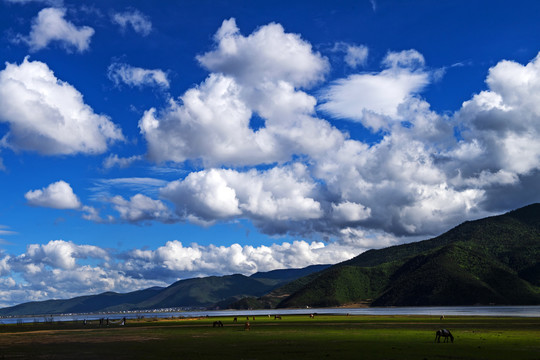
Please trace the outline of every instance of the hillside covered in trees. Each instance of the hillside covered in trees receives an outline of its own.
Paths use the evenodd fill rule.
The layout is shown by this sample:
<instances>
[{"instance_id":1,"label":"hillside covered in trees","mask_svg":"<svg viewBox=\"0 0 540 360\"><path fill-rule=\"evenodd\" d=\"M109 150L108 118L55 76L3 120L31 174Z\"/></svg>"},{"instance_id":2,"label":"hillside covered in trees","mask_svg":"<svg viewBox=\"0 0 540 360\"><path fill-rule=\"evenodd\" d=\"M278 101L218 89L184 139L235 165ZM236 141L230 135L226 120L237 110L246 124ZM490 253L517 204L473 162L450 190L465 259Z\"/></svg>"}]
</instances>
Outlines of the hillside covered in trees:
<instances>
[{"instance_id":1,"label":"hillside covered in trees","mask_svg":"<svg viewBox=\"0 0 540 360\"><path fill-rule=\"evenodd\" d=\"M376 250L370 250L348 261L341 263L314 275L308 281L302 278L287 284L289 295L278 303L277 307L334 306L363 302L375 306L465 305L486 304L540 304L540 204L534 204L502 215L466 222L433 239ZM273 294L283 297L278 288Z\"/></svg>"}]
</instances>

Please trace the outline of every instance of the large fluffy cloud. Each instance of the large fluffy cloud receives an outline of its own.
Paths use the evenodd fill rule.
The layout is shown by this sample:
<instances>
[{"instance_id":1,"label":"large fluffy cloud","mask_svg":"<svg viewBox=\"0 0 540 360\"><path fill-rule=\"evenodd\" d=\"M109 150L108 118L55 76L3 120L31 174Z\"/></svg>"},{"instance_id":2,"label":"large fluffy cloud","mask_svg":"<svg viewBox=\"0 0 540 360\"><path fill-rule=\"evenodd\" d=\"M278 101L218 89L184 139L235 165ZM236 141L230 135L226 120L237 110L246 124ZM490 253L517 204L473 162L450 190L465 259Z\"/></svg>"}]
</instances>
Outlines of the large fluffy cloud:
<instances>
[{"instance_id":1,"label":"large fluffy cloud","mask_svg":"<svg viewBox=\"0 0 540 360\"><path fill-rule=\"evenodd\" d=\"M461 134L463 138L455 152L457 160L463 164L461 176L469 176L480 169L494 173L501 171L506 171L520 175L527 174L539 168L540 164L540 145L537 139L540 133L540 56L539 55L525 66L512 61L502 61L490 69L486 82L490 89L475 95L471 100L464 103L457 116L462 128ZM462 149L469 149L468 156L460 156Z\"/></svg>"},{"instance_id":2,"label":"large fluffy cloud","mask_svg":"<svg viewBox=\"0 0 540 360\"><path fill-rule=\"evenodd\" d=\"M193 158L201 158L208 162L237 163L257 163L263 161L268 157L273 161L275 157L272 144L263 132L255 132L249 128L249 121L252 115L251 110L239 99L239 88L233 79L218 75L212 75L198 88L189 90L182 98L183 106L171 101L170 107L157 116L155 108L146 112L139 125L148 143L149 156L156 161L164 161L169 160L180 162Z\"/></svg>"},{"instance_id":3,"label":"large fluffy cloud","mask_svg":"<svg viewBox=\"0 0 540 360\"><path fill-rule=\"evenodd\" d=\"M123 140L122 132L107 116L95 114L91 107L84 103L82 94L69 84L57 78L49 67L44 63L37 61L30 61L26 57L20 65L7 63L5 69L0 72L0 121L9 124L9 131L2 139L3 145L18 150L28 150L50 155L84 153L94 154L106 151L109 143L119 140Z\"/></svg>"},{"instance_id":4,"label":"large fluffy cloud","mask_svg":"<svg viewBox=\"0 0 540 360\"><path fill-rule=\"evenodd\" d=\"M232 19L224 22L215 35L215 48L196 58L211 73L203 83L185 92L178 102L172 99L168 108L148 110L138 124L148 143L148 156L155 161L194 161L204 168L169 184L161 190L161 197L173 203L179 218L206 225L243 218L250 219L262 231L269 234L317 235L346 244L382 246L399 241L402 236L409 240L438 234L466 219L488 215L500 209L508 209L508 204L497 206L502 191L511 191L515 207L526 204L527 190L539 188L519 185L535 183L539 175L538 110L538 58L525 66L509 61L502 61L491 69L486 81L489 89L476 95L454 114L438 114L420 94L436 77L436 71L429 70L422 54L415 50L388 52L382 60L380 72L360 72L335 81L319 92L321 104L307 92L313 84L324 79L329 62L297 34L288 34L277 24L262 26L248 36L243 36ZM331 122L315 115L317 108L336 118L360 122L378 136L367 144L336 129ZM268 44L275 44L280 51L268 52ZM357 51L358 61L365 58Z\"/></svg>"},{"instance_id":5,"label":"large fluffy cloud","mask_svg":"<svg viewBox=\"0 0 540 360\"><path fill-rule=\"evenodd\" d=\"M328 68L328 62L318 54L313 52L311 45L296 34L286 33L281 25L273 23L259 28L252 34L247 37L241 35L234 19L225 20L215 35L216 49L205 54L197 57L201 64L211 71L224 73L236 78L240 82L256 87L262 83L284 81L297 86L308 86L322 79Z\"/></svg>"},{"instance_id":6,"label":"large fluffy cloud","mask_svg":"<svg viewBox=\"0 0 540 360\"><path fill-rule=\"evenodd\" d=\"M540 53L532 61L525 65L506 60L491 68L486 81L488 89L473 96L471 100L464 102L462 107L454 116L459 126L460 142L445 155L452 160L447 162L447 171L455 188L470 187L481 188L486 194L482 205L487 209L498 211L519 206L532 201L537 201L536 195L540 178L540 146L537 140L540 135Z\"/></svg>"},{"instance_id":7,"label":"large fluffy cloud","mask_svg":"<svg viewBox=\"0 0 540 360\"><path fill-rule=\"evenodd\" d=\"M52 42L56 42L68 50L76 49L79 53L89 49L90 40L95 30L87 26L78 27L64 19L66 13L66 9L60 8L47 8L40 11L38 15L33 22L30 34L26 37L22 38L30 47L30 51L36 51L46 47Z\"/></svg>"},{"instance_id":8,"label":"large fluffy cloud","mask_svg":"<svg viewBox=\"0 0 540 360\"><path fill-rule=\"evenodd\" d=\"M387 132L381 142L370 146L339 131L327 121L316 116L316 99L302 90L323 79L329 63L298 35L285 33L279 24L264 25L248 37L241 35L233 19L224 22L214 37L216 45L213 50L197 57L200 63L212 72L200 86L189 90L180 98L181 102L171 101L169 107L163 110L149 109L138 124L148 143L149 158L156 161L173 161L200 160L207 169L189 174L186 178L170 183L160 194L175 205L179 217L203 224L240 218L249 218L264 232L271 234L317 234L351 243L356 235L358 244L364 243L371 232L381 230L396 236L434 234L466 217L484 197L484 191L476 187L452 187L446 170L438 161L457 145L452 120L434 113L418 94L432 79L421 54L414 50L388 53L382 61L383 70L378 73L360 73L337 81L321 94L324 101L320 108L335 116L361 122L375 131L383 129ZM238 166L271 164L282 163L267 170L234 170ZM250 125L254 117L262 119L264 124L256 129ZM269 51L269 44L275 44L280 50ZM345 229L367 229L369 232L354 231ZM234 169L217 169L225 164Z\"/></svg>"},{"instance_id":9,"label":"large fluffy cloud","mask_svg":"<svg viewBox=\"0 0 540 360\"><path fill-rule=\"evenodd\" d=\"M316 200L317 194L317 186L306 172L305 166L298 164L289 168L274 168L265 172L260 172L253 170L246 172L240 172L232 170L219 170L215 169L193 173L181 181L172 182L162 190L161 195L170 200L176 205L177 213L182 217L195 221L212 222L218 220L246 217L251 219L271 233L281 232L285 229L290 230L290 223L320 218L323 214L321 204Z\"/></svg>"},{"instance_id":10,"label":"large fluffy cloud","mask_svg":"<svg viewBox=\"0 0 540 360\"><path fill-rule=\"evenodd\" d=\"M149 156L152 160L181 162L191 159L202 160L206 166L223 165L237 166L288 161L294 154L321 153L343 141L343 135L327 122L314 117L316 99L297 88L307 87L323 79L328 67L327 59L312 51L311 45L295 34L285 33L283 28L277 24L263 26L247 37L240 34L233 18L224 23L215 35L216 49L198 57L201 64L213 72L200 86L188 90L178 101L171 101L169 107L160 111L153 109L148 110L140 121L139 126L148 143ZM257 116L264 121L264 126L255 129L250 122ZM321 142L316 138L322 136L326 141Z\"/></svg>"},{"instance_id":11,"label":"large fluffy cloud","mask_svg":"<svg viewBox=\"0 0 540 360\"><path fill-rule=\"evenodd\" d=\"M81 204L78 198L74 193L70 185L64 181L58 181L42 189L28 191L25 195L29 205L47 207L59 209L77 209L81 207Z\"/></svg>"},{"instance_id":12,"label":"large fluffy cloud","mask_svg":"<svg viewBox=\"0 0 540 360\"><path fill-rule=\"evenodd\" d=\"M76 266L76 259L96 258L105 260L108 256L105 250L95 246L87 245L77 245L71 242L67 242L62 240L55 240L43 245L39 245L33 244L28 246L27 251L24 255L20 257L22 263L35 265L40 264L48 265L53 268L68 269L74 269Z\"/></svg>"},{"instance_id":13,"label":"large fluffy cloud","mask_svg":"<svg viewBox=\"0 0 540 360\"><path fill-rule=\"evenodd\" d=\"M424 59L421 54L413 50L409 50L398 53L392 52L388 53L382 63L389 68L377 73L370 73L354 74L344 79L337 80L324 91L322 98L325 102L318 107L336 117L362 122L364 126L372 128L376 131L382 128L387 128L386 120L380 117L389 117L393 119L400 119L398 107L407 101L410 97L419 92L429 83L429 74L423 70Z\"/></svg>"},{"instance_id":14,"label":"large fluffy cloud","mask_svg":"<svg viewBox=\"0 0 540 360\"><path fill-rule=\"evenodd\" d=\"M250 274L260 271L268 271L283 268L301 268L313 264L325 264L332 263L339 259L345 260L355 255L357 251L347 247L340 247L333 245L326 245L320 242L295 241L291 243L274 244L270 246L260 246L256 247L248 245L242 246L238 244L233 244L229 246L217 246L213 245L203 246L194 243L187 247L179 241L169 241L163 246L155 250L134 250L124 255L128 259L120 266L128 273L134 273L142 268L146 268L149 276L152 272L157 276L161 276L165 273L174 274L198 274L205 276L216 274L228 274L235 273Z\"/></svg>"}]
</instances>

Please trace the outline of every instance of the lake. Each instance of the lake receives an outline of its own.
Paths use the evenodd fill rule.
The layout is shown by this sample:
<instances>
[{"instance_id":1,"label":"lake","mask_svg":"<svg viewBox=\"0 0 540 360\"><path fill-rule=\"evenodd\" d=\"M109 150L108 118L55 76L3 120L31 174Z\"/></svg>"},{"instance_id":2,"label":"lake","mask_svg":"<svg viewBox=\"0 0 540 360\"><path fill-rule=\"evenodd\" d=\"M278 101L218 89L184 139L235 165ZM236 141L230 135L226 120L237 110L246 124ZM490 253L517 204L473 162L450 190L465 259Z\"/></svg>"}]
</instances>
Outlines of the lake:
<instances>
[{"instance_id":1,"label":"lake","mask_svg":"<svg viewBox=\"0 0 540 360\"><path fill-rule=\"evenodd\" d=\"M401 315L458 316L483 316L540 317L540 306L446 306L439 307L385 307L363 308L322 308L288 309L250 310L225 310L175 311L136 311L112 313L78 314L72 314L37 316L11 317L0 318L0 324L26 323L52 321L95 320L106 318L118 320L124 317L130 319L141 317L152 318L188 317L221 316L261 316L311 314L309 313L325 314L378 315Z\"/></svg>"}]
</instances>

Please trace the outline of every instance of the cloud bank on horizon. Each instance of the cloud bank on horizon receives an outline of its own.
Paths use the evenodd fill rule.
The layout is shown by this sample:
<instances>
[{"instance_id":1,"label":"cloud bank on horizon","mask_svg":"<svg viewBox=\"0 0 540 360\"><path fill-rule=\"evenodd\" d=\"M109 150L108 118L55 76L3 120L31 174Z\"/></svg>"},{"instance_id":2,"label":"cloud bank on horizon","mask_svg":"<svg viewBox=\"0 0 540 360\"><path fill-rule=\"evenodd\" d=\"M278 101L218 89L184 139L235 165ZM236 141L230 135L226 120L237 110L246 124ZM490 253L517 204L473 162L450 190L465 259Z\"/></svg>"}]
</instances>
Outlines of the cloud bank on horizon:
<instances>
[{"instance_id":1,"label":"cloud bank on horizon","mask_svg":"<svg viewBox=\"0 0 540 360\"><path fill-rule=\"evenodd\" d=\"M140 65L151 62L117 53L99 70L106 82L95 92L148 92L152 106L132 100L125 122L112 107L95 110L84 94L91 86L38 55L48 50L65 59L88 56L97 42L107 40L97 35L106 22L122 36L132 36L143 42L159 32L159 22L133 6L116 12L87 8L76 12L62 3L36 2L46 7L27 20L27 33L12 35L10 46L29 53L18 60L7 60L0 71L1 175L8 183L13 170L32 166L32 161L51 162L50 174L35 177L19 195L19 211L70 212L37 242L25 242L25 250L16 255L7 250L14 234L24 242L25 230L7 215L8 203L1 206L0 305L107 291L128 291L156 285L163 286L182 278L220 274L245 273L344 261L366 250L435 236L465 220L485 216L537 201L540 175L540 53L525 63L499 59L486 70L485 89L479 89L453 111L435 111L424 94L448 75L446 68L432 68L420 49L388 50L373 56L369 46L335 39L333 46L314 44L275 21L262 24L245 34L233 18L224 18L203 52L188 54L204 75L175 94L175 81L182 76L182 70ZM91 233L93 228L167 228L169 232L138 247L115 248L113 238L82 243L76 238L65 238L61 228L71 222ZM249 238L228 243L200 243L197 238L182 238L176 233L187 226L204 230L223 224L239 224L247 221L268 243L252 243ZM56 175L55 168L72 158L79 162L98 157L88 181L65 168ZM101 22L84 26L84 14L92 11ZM28 6L29 1L10 1L4 7ZM346 71L336 78L337 55ZM366 2L368 7L381 12L382 3ZM346 129L361 129L363 136Z\"/></svg>"}]
</instances>

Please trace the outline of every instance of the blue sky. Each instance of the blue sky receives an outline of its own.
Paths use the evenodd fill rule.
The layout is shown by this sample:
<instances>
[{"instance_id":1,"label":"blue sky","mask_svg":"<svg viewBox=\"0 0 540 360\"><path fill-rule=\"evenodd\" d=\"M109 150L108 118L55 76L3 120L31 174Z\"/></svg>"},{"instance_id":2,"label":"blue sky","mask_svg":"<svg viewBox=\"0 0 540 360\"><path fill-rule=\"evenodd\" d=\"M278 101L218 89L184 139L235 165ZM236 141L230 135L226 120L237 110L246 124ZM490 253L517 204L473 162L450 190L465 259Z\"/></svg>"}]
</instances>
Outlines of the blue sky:
<instances>
[{"instance_id":1,"label":"blue sky","mask_svg":"<svg viewBox=\"0 0 540 360\"><path fill-rule=\"evenodd\" d=\"M113 291L127 292L191 277L262 271L344 261L364 251L436 236L464 221L500 213L539 201L540 155L540 26L537 20L540 3L533 1L160 1L0 0L0 194L0 305Z\"/></svg>"}]
</instances>

